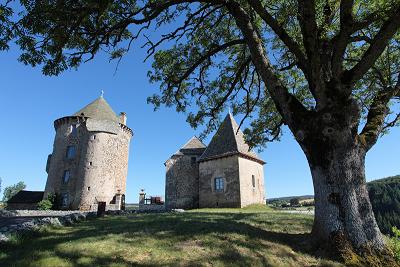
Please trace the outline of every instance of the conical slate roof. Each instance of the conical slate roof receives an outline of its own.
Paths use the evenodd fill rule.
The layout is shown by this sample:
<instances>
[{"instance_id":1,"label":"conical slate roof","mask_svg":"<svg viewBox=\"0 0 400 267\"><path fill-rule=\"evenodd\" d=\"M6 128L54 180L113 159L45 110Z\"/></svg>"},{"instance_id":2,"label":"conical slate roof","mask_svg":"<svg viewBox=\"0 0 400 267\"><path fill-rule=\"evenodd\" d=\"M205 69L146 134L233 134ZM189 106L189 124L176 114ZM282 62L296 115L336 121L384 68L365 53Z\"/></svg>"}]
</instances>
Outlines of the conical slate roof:
<instances>
[{"instance_id":1,"label":"conical slate roof","mask_svg":"<svg viewBox=\"0 0 400 267\"><path fill-rule=\"evenodd\" d=\"M205 150L206 149L206 145L203 144L197 137L193 136L190 140L177 151L174 155L193 154L201 155Z\"/></svg>"},{"instance_id":2,"label":"conical slate roof","mask_svg":"<svg viewBox=\"0 0 400 267\"><path fill-rule=\"evenodd\" d=\"M241 154L249 157L258 161L263 162L257 155L257 154L251 151L249 147L245 142L243 132L240 130L238 125L232 115L229 113L225 118L205 151L201 156L199 161L226 156L240 153Z\"/></svg>"},{"instance_id":3,"label":"conical slate roof","mask_svg":"<svg viewBox=\"0 0 400 267\"><path fill-rule=\"evenodd\" d=\"M111 121L118 122L120 121L118 117L103 97L101 96L74 114L74 116L83 116L95 119L103 120L107 120Z\"/></svg>"}]
</instances>

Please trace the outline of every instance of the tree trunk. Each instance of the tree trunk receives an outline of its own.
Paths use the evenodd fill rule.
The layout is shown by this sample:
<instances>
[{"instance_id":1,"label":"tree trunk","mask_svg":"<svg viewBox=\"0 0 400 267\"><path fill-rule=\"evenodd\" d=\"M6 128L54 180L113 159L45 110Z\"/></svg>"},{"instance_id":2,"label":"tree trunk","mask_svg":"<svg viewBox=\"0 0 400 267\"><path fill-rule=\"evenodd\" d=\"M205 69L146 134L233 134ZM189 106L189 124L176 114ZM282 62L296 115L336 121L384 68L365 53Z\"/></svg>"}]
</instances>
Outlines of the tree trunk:
<instances>
[{"instance_id":1,"label":"tree trunk","mask_svg":"<svg viewBox=\"0 0 400 267\"><path fill-rule=\"evenodd\" d=\"M349 264L380 266L394 261L386 247L385 243L375 220L368 194L365 177L365 150L361 145L344 143L340 145L317 143L318 148L305 150L307 155L313 179L315 199L315 216L312 235L317 244L329 245L329 249L334 248L339 255Z\"/></svg>"}]
</instances>

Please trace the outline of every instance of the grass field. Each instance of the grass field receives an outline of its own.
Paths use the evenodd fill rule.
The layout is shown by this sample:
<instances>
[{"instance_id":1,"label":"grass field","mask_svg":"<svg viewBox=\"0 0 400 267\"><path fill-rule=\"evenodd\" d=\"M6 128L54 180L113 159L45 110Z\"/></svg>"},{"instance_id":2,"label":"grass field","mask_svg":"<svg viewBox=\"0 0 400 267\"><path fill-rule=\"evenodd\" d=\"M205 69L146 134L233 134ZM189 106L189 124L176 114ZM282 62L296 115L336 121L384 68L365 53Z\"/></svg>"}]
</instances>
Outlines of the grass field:
<instances>
[{"instance_id":1,"label":"grass field","mask_svg":"<svg viewBox=\"0 0 400 267\"><path fill-rule=\"evenodd\" d=\"M135 214L127 216L113 216L82 222L69 227L49 228L27 235L14 238L11 243L0 245L0 266L130 266L134 265L145 266L161 265L166 266L326 266L340 266L339 264L328 260L321 259L308 252L308 234L312 225L312 216L307 215L283 213L256 206L244 209L203 209L182 213L146 214Z\"/></svg>"}]
</instances>

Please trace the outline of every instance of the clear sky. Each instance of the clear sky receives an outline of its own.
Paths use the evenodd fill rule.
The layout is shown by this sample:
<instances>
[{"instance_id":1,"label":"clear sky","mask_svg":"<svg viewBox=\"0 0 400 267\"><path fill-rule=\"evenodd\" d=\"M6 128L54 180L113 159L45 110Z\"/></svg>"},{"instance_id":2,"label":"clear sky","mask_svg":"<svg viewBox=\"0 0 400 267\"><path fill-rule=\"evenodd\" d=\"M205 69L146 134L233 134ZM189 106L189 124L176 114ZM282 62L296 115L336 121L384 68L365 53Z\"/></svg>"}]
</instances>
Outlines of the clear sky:
<instances>
[{"instance_id":1,"label":"clear sky","mask_svg":"<svg viewBox=\"0 0 400 267\"><path fill-rule=\"evenodd\" d=\"M84 64L77 70L66 71L57 77L42 76L40 68L33 68L17 62L18 51L13 47L9 52L0 52L0 119L1 123L0 140L0 175L4 187L22 180L27 184L27 190L44 190L47 175L45 169L47 155L51 153L55 133L52 122L58 118L71 115L99 96L101 89L105 91L105 97L116 113L126 111L128 118L127 124L135 132L131 142L127 186L127 203L137 202L139 190L143 187L149 195L164 195L165 177L164 161L190 139L194 135L199 135L201 128L195 131L189 127L183 114L177 114L174 109L162 108L155 113L152 106L146 103L146 97L159 90L157 86L148 82L147 73L150 68L150 62L144 63L145 49L136 49L124 58L116 71L116 62L109 62L106 56L100 55L94 61ZM312 182L307 162L302 152L287 129L281 142L271 144L259 155L268 163L264 166L265 174L265 190L268 198L286 196L313 194ZM366 164L367 180L400 174L399 154L400 146L400 129L392 129L389 135L383 137L368 154ZM211 136L205 140L207 145Z\"/></svg>"}]
</instances>

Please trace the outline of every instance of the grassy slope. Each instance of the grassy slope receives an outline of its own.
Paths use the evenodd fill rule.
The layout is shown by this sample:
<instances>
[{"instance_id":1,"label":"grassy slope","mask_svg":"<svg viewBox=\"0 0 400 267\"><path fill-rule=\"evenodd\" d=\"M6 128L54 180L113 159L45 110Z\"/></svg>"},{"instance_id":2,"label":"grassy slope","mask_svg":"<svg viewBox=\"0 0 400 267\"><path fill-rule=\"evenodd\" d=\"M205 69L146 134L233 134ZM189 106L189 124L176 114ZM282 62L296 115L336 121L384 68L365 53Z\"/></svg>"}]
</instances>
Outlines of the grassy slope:
<instances>
[{"instance_id":1,"label":"grassy slope","mask_svg":"<svg viewBox=\"0 0 400 267\"><path fill-rule=\"evenodd\" d=\"M0 245L0 266L104 266L155 265L174 266L178 265L191 266L221 266L225 265L250 266L339 266L339 264L326 260L319 259L312 255L307 253L307 237L312 225L312 217L307 215L281 213L264 208L253 207L244 209L204 209L181 213L155 214L136 214L128 216L120 216L108 217L80 223L70 227L52 228L44 229L27 237L17 239L6 245Z\"/></svg>"}]
</instances>

